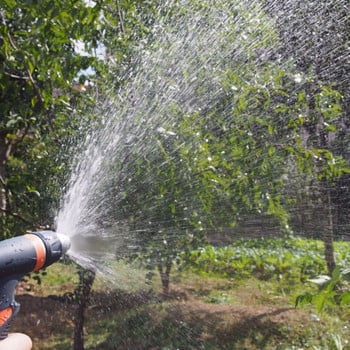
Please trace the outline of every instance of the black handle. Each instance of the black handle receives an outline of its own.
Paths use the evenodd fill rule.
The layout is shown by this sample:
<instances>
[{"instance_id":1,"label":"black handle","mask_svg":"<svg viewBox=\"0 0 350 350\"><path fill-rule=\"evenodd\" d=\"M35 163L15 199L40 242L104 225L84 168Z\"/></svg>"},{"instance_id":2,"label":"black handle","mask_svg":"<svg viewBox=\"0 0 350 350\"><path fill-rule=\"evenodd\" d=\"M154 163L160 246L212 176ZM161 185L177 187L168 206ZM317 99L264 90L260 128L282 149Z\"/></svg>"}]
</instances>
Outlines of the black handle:
<instances>
[{"instance_id":1,"label":"black handle","mask_svg":"<svg viewBox=\"0 0 350 350\"><path fill-rule=\"evenodd\" d=\"M15 301L14 297L15 289L18 283L18 282L22 277L22 275L16 275L10 276L0 279L0 340L4 339L8 336L10 324L19 311L20 305Z\"/></svg>"}]
</instances>

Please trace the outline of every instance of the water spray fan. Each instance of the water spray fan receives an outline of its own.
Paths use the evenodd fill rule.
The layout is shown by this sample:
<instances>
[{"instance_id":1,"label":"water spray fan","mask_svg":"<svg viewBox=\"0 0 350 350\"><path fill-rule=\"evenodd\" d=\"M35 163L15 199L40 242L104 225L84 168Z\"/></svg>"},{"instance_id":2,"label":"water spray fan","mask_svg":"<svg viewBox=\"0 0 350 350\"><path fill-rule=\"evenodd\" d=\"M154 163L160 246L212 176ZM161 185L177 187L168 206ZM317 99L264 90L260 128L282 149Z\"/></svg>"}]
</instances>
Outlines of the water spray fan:
<instances>
[{"instance_id":1,"label":"water spray fan","mask_svg":"<svg viewBox=\"0 0 350 350\"><path fill-rule=\"evenodd\" d=\"M14 296L16 286L25 274L36 271L46 267L59 260L70 248L70 241L67 236L51 231L40 231L31 233L1 241L0 244L0 340L5 339L7 336L11 322L18 312L21 305L15 301Z\"/></svg>"}]
</instances>

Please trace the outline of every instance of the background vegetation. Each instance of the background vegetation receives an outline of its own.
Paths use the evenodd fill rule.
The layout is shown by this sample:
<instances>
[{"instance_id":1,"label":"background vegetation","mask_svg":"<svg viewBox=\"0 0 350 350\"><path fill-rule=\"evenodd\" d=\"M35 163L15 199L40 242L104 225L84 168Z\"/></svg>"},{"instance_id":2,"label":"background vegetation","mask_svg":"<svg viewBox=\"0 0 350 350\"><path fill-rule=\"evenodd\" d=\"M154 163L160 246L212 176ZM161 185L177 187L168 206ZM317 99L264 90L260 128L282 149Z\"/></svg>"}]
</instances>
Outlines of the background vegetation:
<instances>
[{"instance_id":1,"label":"background vegetation","mask_svg":"<svg viewBox=\"0 0 350 350\"><path fill-rule=\"evenodd\" d=\"M148 277L159 274L163 296L171 296L170 275L173 270L181 287L197 275L215 285L202 299L207 303L231 304L234 297L218 288L223 283L227 290L243 279L248 279L258 290L257 281L272 282L273 295L288 296L284 302L301 305L313 303L323 312L347 314L348 293L347 244L349 225L349 63L347 57L349 39L347 2L333 0L314 6L313 1L279 1L240 1L234 6L228 1L218 1L214 10L237 20L222 33L222 52L216 56L194 56L199 84L191 85L193 97L199 99L212 90L213 74L220 90L205 108L190 113L184 107L185 100L169 103L168 121L176 121L176 137L170 137L174 124L163 124L163 133L148 135L141 155L136 150L128 155L127 162L113 164L116 176L111 179L111 201L122 190L125 195L107 214L127 223L133 232L139 232L140 251L124 258L145 269ZM191 22L210 5L207 1L182 2L178 0L163 6L157 1L27 1L4 0L0 7L0 234L2 238L53 225L62 195L65 191L73 159L85 134L104 123L96 108L104 97L116 95L134 77L141 62L140 49L171 49L159 38L155 29L166 25L173 34L180 30L171 23ZM126 315L117 313L116 319L108 319L108 325L123 335L124 343L111 335L101 348L128 348L131 337L146 345L142 332L147 321L153 321L155 342L144 348L215 348L216 344L199 339L193 324L173 324L165 310L173 304L164 302L159 308L156 321L148 307L127 310L127 318L133 326L130 335L120 321ZM288 332L279 330L281 337L271 346L262 333L255 339L220 346L249 347L253 343L272 348L285 348L282 340ZM157 321L168 330L182 328L181 339L190 343L166 343L177 336L169 333L162 341L157 338ZM343 332L336 332L332 338L314 340L314 346L341 348ZM79 299L84 291L80 283L93 282L81 271L75 294ZM191 72L184 70L175 77L187 87L192 80ZM165 62L149 73L150 81L169 68ZM286 337L290 346L304 346L305 334L298 340ZM225 62L218 71L208 70L204 63ZM207 245L214 242L235 242L234 246L220 247ZM320 287L304 287L319 275L328 275L314 282ZM207 18L199 18L202 25L215 25ZM119 174L133 173L133 183ZM98 348L88 337L88 347Z\"/></svg>"}]
</instances>

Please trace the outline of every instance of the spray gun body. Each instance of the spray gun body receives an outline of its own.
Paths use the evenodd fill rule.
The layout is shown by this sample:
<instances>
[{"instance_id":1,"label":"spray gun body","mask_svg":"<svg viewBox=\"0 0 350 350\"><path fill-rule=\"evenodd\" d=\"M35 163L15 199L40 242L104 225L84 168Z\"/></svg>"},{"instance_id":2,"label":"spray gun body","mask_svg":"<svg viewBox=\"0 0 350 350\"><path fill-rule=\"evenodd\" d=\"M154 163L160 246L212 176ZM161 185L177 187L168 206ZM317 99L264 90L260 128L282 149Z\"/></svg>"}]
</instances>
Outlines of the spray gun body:
<instances>
[{"instance_id":1,"label":"spray gun body","mask_svg":"<svg viewBox=\"0 0 350 350\"><path fill-rule=\"evenodd\" d=\"M9 328L11 322L18 312L19 308L19 304L14 300L15 289L20 279L27 273L40 270L42 268L46 267L59 260L62 256L70 247L70 241L66 236L50 231L40 231L5 240L0 242L0 340L7 337Z\"/></svg>"}]
</instances>

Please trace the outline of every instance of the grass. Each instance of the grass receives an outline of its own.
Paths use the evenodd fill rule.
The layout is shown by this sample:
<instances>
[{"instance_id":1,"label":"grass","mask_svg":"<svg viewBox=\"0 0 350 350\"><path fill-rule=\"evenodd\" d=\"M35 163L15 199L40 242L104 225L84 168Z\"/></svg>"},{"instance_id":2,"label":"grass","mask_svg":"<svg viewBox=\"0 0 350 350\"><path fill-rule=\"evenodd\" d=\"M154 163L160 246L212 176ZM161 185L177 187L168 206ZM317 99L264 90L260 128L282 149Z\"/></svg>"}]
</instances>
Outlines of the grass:
<instances>
[{"instance_id":1,"label":"grass","mask_svg":"<svg viewBox=\"0 0 350 350\"><path fill-rule=\"evenodd\" d=\"M102 349L106 350L119 349L286 349L341 349L335 343L336 339L342 343L342 349L346 349L348 338L347 320L339 312L318 314L311 306L304 309L293 309L293 300L288 295L280 297L274 291L274 283L262 282L254 278L240 284L225 284L222 280L211 277L204 279L195 279L192 274L182 274L180 285L173 286L174 294L173 299L159 303L154 300L123 311L113 310L105 317L99 328L94 328L95 320L88 320L89 336L88 349L93 350ZM186 295L181 298L176 298L180 291ZM100 336L99 342L95 341Z\"/></svg>"},{"instance_id":2,"label":"grass","mask_svg":"<svg viewBox=\"0 0 350 350\"><path fill-rule=\"evenodd\" d=\"M243 241L224 248L207 247L195 252L172 275L171 294L169 299L159 299L160 283L158 278L149 286L144 277L145 271L132 268L121 262L116 262L113 268L118 272L114 284L103 277L97 280L86 316L85 333L86 350L153 349L165 350L186 349L237 349L258 350L327 349L332 350L349 349L350 309L348 305L341 306L331 305L319 313L314 305L306 305L302 308L294 308L295 298L306 291L315 292L318 287L306 280L323 272L325 267L322 258L322 244L318 241L294 239L288 241L266 240ZM37 350L51 349L64 350L72 349L74 306L46 298L50 294L62 295L72 292L77 282L77 275L73 265L54 264L47 269L41 285L36 285L34 280L28 280L29 289L22 287L21 293L23 309L18 317L17 329L32 336ZM349 261L349 244L340 242L335 245L339 265L346 266ZM32 297L27 297L28 289ZM36 326L40 319L40 327ZM33 310L38 304L38 310Z\"/></svg>"}]
</instances>

